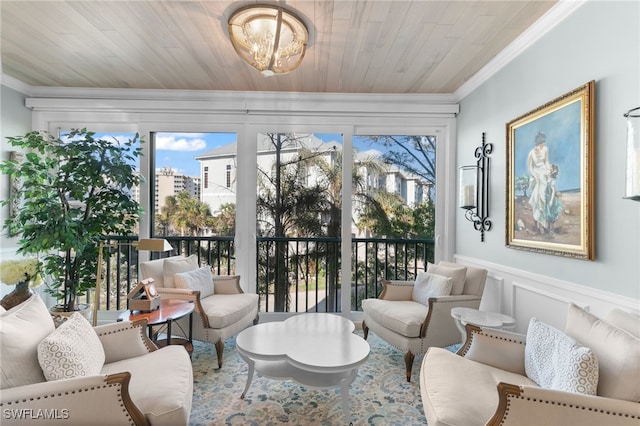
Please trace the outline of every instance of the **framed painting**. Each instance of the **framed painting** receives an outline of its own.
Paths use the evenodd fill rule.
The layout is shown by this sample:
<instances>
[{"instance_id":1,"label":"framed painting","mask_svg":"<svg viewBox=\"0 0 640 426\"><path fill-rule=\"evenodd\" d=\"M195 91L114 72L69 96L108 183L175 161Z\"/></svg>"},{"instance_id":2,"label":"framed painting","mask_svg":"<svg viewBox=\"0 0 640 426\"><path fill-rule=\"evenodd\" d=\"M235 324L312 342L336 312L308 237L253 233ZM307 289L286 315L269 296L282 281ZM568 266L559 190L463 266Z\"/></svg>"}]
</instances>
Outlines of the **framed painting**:
<instances>
[{"instance_id":1,"label":"framed painting","mask_svg":"<svg viewBox=\"0 0 640 426\"><path fill-rule=\"evenodd\" d=\"M594 91L595 82L591 81L507 123L506 176L507 181L506 220L506 247L554 255L591 260L595 259L594 246Z\"/></svg>"}]
</instances>

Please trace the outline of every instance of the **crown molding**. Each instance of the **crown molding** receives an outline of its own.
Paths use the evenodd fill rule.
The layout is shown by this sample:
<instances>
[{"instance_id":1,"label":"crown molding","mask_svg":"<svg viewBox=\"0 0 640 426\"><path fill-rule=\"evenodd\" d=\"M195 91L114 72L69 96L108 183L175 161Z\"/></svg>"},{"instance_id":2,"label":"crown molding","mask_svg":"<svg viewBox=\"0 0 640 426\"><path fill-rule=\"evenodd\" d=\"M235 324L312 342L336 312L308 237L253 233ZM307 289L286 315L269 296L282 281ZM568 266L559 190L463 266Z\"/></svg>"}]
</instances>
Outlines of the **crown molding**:
<instances>
[{"instance_id":1,"label":"crown molding","mask_svg":"<svg viewBox=\"0 0 640 426\"><path fill-rule=\"evenodd\" d=\"M2 73L0 76L0 85L10 88L28 96L31 95L32 86L29 85L17 79L6 74Z\"/></svg>"},{"instance_id":2,"label":"crown molding","mask_svg":"<svg viewBox=\"0 0 640 426\"><path fill-rule=\"evenodd\" d=\"M35 88L25 102L27 108L37 111L95 111L146 112L175 111L205 113L234 113L268 115L276 115L288 113L299 115L315 115L366 114L370 116L380 115L431 116L455 116L460 109L451 94L348 94L326 93L260 92L139 90L129 89L100 89L48 88Z\"/></svg>"},{"instance_id":3,"label":"crown molding","mask_svg":"<svg viewBox=\"0 0 640 426\"><path fill-rule=\"evenodd\" d=\"M486 65L469 79L454 92L454 97L458 102L478 88L485 82L522 53L581 6L589 0L560 0L557 4L550 9L542 16L537 21L497 55Z\"/></svg>"}]
</instances>

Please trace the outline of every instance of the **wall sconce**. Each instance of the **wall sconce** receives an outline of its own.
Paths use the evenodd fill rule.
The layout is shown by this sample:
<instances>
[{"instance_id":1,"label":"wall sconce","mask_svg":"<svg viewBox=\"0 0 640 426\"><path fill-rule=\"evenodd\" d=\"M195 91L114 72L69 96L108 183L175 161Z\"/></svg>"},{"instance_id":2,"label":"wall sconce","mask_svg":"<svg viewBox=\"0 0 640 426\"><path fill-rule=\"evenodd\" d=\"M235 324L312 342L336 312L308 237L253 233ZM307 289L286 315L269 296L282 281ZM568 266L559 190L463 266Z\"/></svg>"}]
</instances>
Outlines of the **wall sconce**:
<instances>
[{"instance_id":1,"label":"wall sconce","mask_svg":"<svg viewBox=\"0 0 640 426\"><path fill-rule=\"evenodd\" d=\"M640 112L632 113L636 111L640 111L640 106L627 111L624 115L627 120L627 144L626 167L626 177L625 194L624 198L633 200L640 201L640 138L637 133L637 128L634 127L632 119L640 118Z\"/></svg>"},{"instance_id":2,"label":"wall sconce","mask_svg":"<svg viewBox=\"0 0 640 426\"><path fill-rule=\"evenodd\" d=\"M484 242L484 232L490 230L492 225L489 219L489 169L490 161L489 156L492 152L492 143L486 143L485 136L485 132L482 133L482 144L475 151L475 156L478 164L470 166L462 166L459 170L459 207L465 210L465 218L473 223L476 230L480 231L481 235L481 242Z\"/></svg>"},{"instance_id":3,"label":"wall sconce","mask_svg":"<svg viewBox=\"0 0 640 426\"><path fill-rule=\"evenodd\" d=\"M102 270L103 252L105 248L109 248L109 250L125 246L131 246L140 251L151 251L164 252L173 250L173 248L169 242L165 239L140 239L139 241L127 242L115 241L111 243L107 243L101 242L98 249L98 260L96 278L96 285L94 298L93 317L93 326L97 325L97 317L100 300L100 294L102 278Z\"/></svg>"}]
</instances>

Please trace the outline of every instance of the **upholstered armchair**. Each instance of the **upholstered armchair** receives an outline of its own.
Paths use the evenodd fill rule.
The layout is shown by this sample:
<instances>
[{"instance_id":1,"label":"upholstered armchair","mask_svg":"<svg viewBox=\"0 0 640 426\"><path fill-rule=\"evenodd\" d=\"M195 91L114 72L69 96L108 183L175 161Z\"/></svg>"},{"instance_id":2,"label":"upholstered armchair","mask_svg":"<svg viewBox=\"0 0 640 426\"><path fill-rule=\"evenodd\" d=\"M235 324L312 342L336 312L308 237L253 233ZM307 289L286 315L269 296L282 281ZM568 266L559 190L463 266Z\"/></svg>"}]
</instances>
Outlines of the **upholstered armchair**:
<instances>
[{"instance_id":1,"label":"upholstered armchair","mask_svg":"<svg viewBox=\"0 0 640 426\"><path fill-rule=\"evenodd\" d=\"M48 310L40 298L35 295L20 305L0 314L1 370L0 412L2 425L49 424L55 423L74 425L102 424L117 425L188 425L192 403L193 383L191 360L183 346L171 346L159 349L146 336L146 320L131 322L121 322L93 327L79 314L75 314L56 329Z\"/></svg>"},{"instance_id":2,"label":"upholstered armchair","mask_svg":"<svg viewBox=\"0 0 640 426\"><path fill-rule=\"evenodd\" d=\"M615 309L602 319L574 305L570 305L564 332L557 330L543 334L536 333L536 321L531 321L526 335L493 329L483 329L470 324L466 324L467 340L457 353L438 348L430 348L424 357L420 374L420 389L426 418L429 426L476 425L556 426L573 425L589 426L640 425L640 317ZM538 356L552 360L540 366ZM597 368L590 361L595 356ZM546 371L539 375L541 366Z\"/></svg>"},{"instance_id":3,"label":"upholstered armchair","mask_svg":"<svg viewBox=\"0 0 640 426\"><path fill-rule=\"evenodd\" d=\"M200 267L195 255L187 257L177 256L140 263L140 271L142 279L152 278L158 292L163 299L176 299L192 301L195 305L192 332L193 339L214 344L218 361L218 368L222 367L225 340L235 335L245 328L258 322L258 309L259 295L244 293L240 286L240 276L212 275L209 266ZM189 328L189 318L185 317L175 322L183 331Z\"/></svg>"},{"instance_id":4,"label":"upholstered armchair","mask_svg":"<svg viewBox=\"0 0 640 426\"><path fill-rule=\"evenodd\" d=\"M361 303L364 312L363 327L365 340L370 330L390 344L405 353L406 378L409 383L411 379L413 362L416 354L424 353L430 346L446 347L460 342L461 338L460 333L451 314L451 308L458 307L479 308L487 274L486 269L446 262L441 262L437 265L430 265L428 270L438 274L448 274L452 280L459 281L453 284L450 294L434 297L429 297L427 303L421 303L412 299L415 281L383 281L383 291L377 299L366 299Z\"/></svg>"}]
</instances>

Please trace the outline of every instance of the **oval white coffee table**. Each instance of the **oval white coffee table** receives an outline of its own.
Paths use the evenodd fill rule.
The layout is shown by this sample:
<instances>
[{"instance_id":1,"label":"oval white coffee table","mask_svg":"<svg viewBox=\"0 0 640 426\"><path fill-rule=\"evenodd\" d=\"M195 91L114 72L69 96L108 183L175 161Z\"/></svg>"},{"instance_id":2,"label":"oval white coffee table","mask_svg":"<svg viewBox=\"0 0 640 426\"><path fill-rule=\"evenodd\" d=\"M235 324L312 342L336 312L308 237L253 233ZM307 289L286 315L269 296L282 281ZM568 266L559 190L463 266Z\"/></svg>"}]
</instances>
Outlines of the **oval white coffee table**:
<instances>
[{"instance_id":1,"label":"oval white coffee table","mask_svg":"<svg viewBox=\"0 0 640 426\"><path fill-rule=\"evenodd\" d=\"M481 327L504 329L510 329L515 327L516 320L509 316L499 313L482 311L472 308L456 307L451 309L451 315L456 321L456 325L461 333L462 343L464 343L466 339L466 335L465 324L471 324Z\"/></svg>"},{"instance_id":2,"label":"oval white coffee table","mask_svg":"<svg viewBox=\"0 0 640 426\"><path fill-rule=\"evenodd\" d=\"M368 357L370 349L369 344L361 337L353 333L355 327L352 321L335 314L315 313L307 313L294 316L284 321L259 324L248 328L239 333L236 339L236 345L239 353L249 366L247 382L241 398L244 398L250 386L255 371L268 378L282 380L291 379L302 385L314 388L331 388L340 387L343 411L347 421L351 424L351 418L348 391L349 386L356 377L358 368Z\"/></svg>"}]
</instances>

